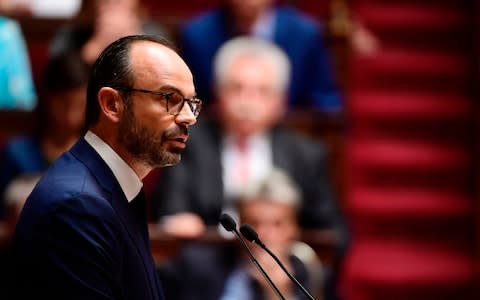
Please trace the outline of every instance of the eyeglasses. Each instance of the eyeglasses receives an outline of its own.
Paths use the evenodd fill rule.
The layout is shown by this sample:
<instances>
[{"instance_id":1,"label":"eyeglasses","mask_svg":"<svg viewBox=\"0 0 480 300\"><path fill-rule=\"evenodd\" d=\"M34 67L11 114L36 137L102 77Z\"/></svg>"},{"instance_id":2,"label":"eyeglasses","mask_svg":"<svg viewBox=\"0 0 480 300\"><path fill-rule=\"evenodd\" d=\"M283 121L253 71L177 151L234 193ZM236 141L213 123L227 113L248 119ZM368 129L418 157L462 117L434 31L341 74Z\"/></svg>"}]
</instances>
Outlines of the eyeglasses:
<instances>
[{"instance_id":1,"label":"eyeglasses","mask_svg":"<svg viewBox=\"0 0 480 300\"><path fill-rule=\"evenodd\" d=\"M191 110L195 117L197 117L201 110L203 101L195 97L191 98L192 99L185 98L179 93L174 91L165 93L163 92L141 89L126 87L111 87L118 90L126 91L137 92L156 95L161 97L166 100L167 106L167 112L175 116L179 115L182 110L184 106L185 102L187 102Z\"/></svg>"}]
</instances>

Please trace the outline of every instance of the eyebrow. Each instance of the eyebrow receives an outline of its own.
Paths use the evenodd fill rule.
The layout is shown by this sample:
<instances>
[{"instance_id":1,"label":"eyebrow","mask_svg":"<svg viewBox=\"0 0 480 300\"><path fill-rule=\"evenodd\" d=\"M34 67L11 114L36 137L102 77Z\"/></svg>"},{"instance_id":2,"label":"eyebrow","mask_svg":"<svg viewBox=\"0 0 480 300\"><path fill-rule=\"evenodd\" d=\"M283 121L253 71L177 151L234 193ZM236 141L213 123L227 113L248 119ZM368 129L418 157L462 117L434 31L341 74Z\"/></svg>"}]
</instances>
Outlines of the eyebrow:
<instances>
[{"instance_id":1,"label":"eyebrow","mask_svg":"<svg viewBox=\"0 0 480 300\"><path fill-rule=\"evenodd\" d=\"M166 90L179 93L183 97L185 97L185 95L176 87L172 85L167 84L163 84L165 85L161 85L158 89L155 90L160 91L164 91ZM197 95L196 91L192 97L192 98L196 98L197 96Z\"/></svg>"}]
</instances>

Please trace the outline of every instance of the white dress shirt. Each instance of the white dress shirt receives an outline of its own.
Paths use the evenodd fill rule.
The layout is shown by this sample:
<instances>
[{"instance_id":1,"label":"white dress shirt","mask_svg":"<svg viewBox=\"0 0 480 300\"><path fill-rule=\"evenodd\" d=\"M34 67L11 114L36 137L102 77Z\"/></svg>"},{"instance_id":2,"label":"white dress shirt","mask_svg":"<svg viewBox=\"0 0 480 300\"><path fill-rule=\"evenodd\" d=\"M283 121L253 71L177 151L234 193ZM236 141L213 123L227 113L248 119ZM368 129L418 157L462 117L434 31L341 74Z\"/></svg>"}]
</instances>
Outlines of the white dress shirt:
<instances>
[{"instance_id":1,"label":"white dress shirt","mask_svg":"<svg viewBox=\"0 0 480 300\"><path fill-rule=\"evenodd\" d=\"M231 199L243 192L243 188L251 182L256 182L264 178L273 169L273 158L271 140L268 135L263 134L251 137L246 142L245 150L246 154L246 159L242 159L242 154L237 145L233 137L227 136L223 139L221 147L221 161L223 169L223 174L224 194L226 199ZM246 181L242 182L237 181L239 168L238 166L239 160L246 163L247 175ZM226 206L230 206L229 202Z\"/></svg>"},{"instance_id":2,"label":"white dress shirt","mask_svg":"<svg viewBox=\"0 0 480 300\"><path fill-rule=\"evenodd\" d=\"M112 171L115 177L119 183L128 201L131 202L140 191L143 185L143 183L134 171L112 148L94 133L90 131L85 134L85 139L103 159Z\"/></svg>"},{"instance_id":3,"label":"white dress shirt","mask_svg":"<svg viewBox=\"0 0 480 300\"><path fill-rule=\"evenodd\" d=\"M270 10L260 16L255 22L252 27L250 34L256 37L268 40L274 40L275 20L276 14L274 10Z\"/></svg>"}]
</instances>

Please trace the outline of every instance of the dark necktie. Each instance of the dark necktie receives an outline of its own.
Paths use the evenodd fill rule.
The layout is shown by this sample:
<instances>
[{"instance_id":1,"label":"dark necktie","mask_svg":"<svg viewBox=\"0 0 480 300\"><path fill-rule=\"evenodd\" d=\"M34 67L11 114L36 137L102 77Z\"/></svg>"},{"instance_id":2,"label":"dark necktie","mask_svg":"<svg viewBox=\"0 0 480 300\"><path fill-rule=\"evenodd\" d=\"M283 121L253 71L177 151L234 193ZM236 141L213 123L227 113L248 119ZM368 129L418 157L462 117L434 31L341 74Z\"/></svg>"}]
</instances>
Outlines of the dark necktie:
<instances>
[{"instance_id":1,"label":"dark necktie","mask_svg":"<svg viewBox=\"0 0 480 300\"><path fill-rule=\"evenodd\" d=\"M152 299L159 299L163 298L161 295L162 293L158 283L158 276L157 278L154 262L151 255L150 244L148 229L148 224L146 206L146 200L143 188L142 188L136 197L130 202L130 206L134 213L136 222L139 229L142 234L146 251L150 254L151 263L145 267L150 270L148 272L152 285Z\"/></svg>"},{"instance_id":2,"label":"dark necktie","mask_svg":"<svg viewBox=\"0 0 480 300\"><path fill-rule=\"evenodd\" d=\"M132 200L130 204L133 210L134 210L135 218L140 229L141 229L146 245L149 247L149 242L148 225L147 221L146 202L145 196L143 188L142 188L135 198Z\"/></svg>"}]
</instances>

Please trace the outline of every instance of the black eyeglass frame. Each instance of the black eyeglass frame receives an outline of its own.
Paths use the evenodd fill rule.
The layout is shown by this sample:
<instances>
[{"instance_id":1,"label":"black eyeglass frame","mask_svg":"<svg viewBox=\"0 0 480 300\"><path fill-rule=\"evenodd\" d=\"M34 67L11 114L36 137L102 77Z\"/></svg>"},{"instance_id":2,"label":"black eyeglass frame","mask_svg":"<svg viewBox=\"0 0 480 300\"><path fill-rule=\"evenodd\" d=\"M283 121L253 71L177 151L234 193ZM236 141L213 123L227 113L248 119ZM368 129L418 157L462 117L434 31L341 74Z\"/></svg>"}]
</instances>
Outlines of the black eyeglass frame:
<instances>
[{"instance_id":1,"label":"black eyeglass frame","mask_svg":"<svg viewBox=\"0 0 480 300\"><path fill-rule=\"evenodd\" d=\"M179 93L174 91L170 92L164 92L141 89L129 87L111 87L111 88L127 92L137 92L156 95L161 97L166 100L167 104L166 108L168 113L175 116L178 116L182 110L184 106L185 102L187 102L191 110L195 117L199 117L198 116L201 110L203 104L202 100L195 97L191 98L185 98ZM178 109L178 112L173 113L169 111L170 106L169 104L170 96L176 93L183 97L183 100L181 104Z\"/></svg>"}]
</instances>

